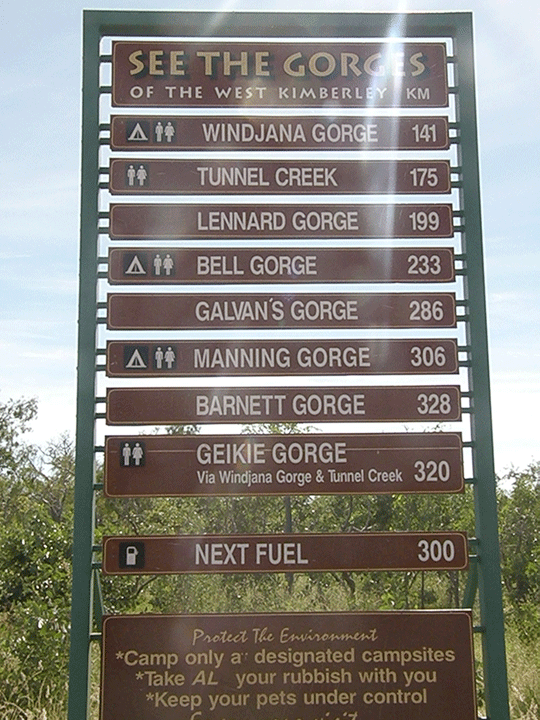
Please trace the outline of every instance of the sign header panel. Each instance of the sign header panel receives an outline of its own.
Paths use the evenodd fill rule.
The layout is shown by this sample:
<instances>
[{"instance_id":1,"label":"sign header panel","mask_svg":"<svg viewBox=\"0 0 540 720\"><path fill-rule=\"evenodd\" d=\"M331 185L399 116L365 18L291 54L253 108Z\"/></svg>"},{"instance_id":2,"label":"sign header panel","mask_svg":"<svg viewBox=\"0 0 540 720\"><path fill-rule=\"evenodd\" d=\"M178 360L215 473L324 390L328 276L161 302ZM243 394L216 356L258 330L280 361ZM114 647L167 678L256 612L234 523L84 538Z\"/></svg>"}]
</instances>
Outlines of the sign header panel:
<instances>
[{"instance_id":1,"label":"sign header panel","mask_svg":"<svg viewBox=\"0 0 540 720\"><path fill-rule=\"evenodd\" d=\"M245 42L207 42L121 41L113 42L112 59L112 105L118 107L293 107L324 107L329 105L347 108L364 107L445 107L448 103L446 44L425 42L386 43L330 42L318 43L257 41L251 38Z\"/></svg>"},{"instance_id":2,"label":"sign header panel","mask_svg":"<svg viewBox=\"0 0 540 720\"><path fill-rule=\"evenodd\" d=\"M258 435L235 437L219 435L156 435L106 438L105 453L105 495L112 497L154 496L209 496L386 493L449 493L462 491L464 486L461 436L455 433L345 434L338 435L324 434Z\"/></svg>"},{"instance_id":3,"label":"sign header panel","mask_svg":"<svg viewBox=\"0 0 540 720\"><path fill-rule=\"evenodd\" d=\"M208 150L209 146L214 150L240 150L244 149L275 150L447 150L449 145L448 119L444 117L377 117L361 118L357 117L251 116L187 116L144 115L140 116L115 116L111 118L111 150Z\"/></svg>"},{"instance_id":4,"label":"sign header panel","mask_svg":"<svg viewBox=\"0 0 540 720\"><path fill-rule=\"evenodd\" d=\"M219 160L149 159L129 157L129 160L117 159L110 160L110 178L109 189L112 194L131 195L135 194L236 195L240 192L244 195L293 194L441 194L450 192L450 163L445 160L391 160L339 160L331 161L319 160L271 161L247 159L237 160Z\"/></svg>"},{"instance_id":5,"label":"sign header panel","mask_svg":"<svg viewBox=\"0 0 540 720\"><path fill-rule=\"evenodd\" d=\"M319 294L313 293L297 294L222 294L202 295L198 293L186 294L115 293L108 295L107 325L110 330L209 329L245 328L258 329L312 329L395 328L450 328L456 326L455 297L453 293L397 293Z\"/></svg>"},{"instance_id":6,"label":"sign header panel","mask_svg":"<svg viewBox=\"0 0 540 720\"><path fill-rule=\"evenodd\" d=\"M105 537L103 543L103 570L105 574L166 574L199 573L363 571L396 570L462 570L468 567L467 537L464 533L450 532L428 533L411 532L403 533L379 533L246 535L161 536Z\"/></svg>"},{"instance_id":7,"label":"sign header panel","mask_svg":"<svg viewBox=\"0 0 540 720\"><path fill-rule=\"evenodd\" d=\"M433 283L450 282L455 279L453 248L414 248L296 249L236 249L226 248L201 250L170 247L160 248L109 248L109 283L114 284L164 284L207 283L224 284L253 283L388 282Z\"/></svg>"},{"instance_id":8,"label":"sign header panel","mask_svg":"<svg viewBox=\"0 0 540 720\"><path fill-rule=\"evenodd\" d=\"M176 377L333 375L416 374L449 374L458 373L457 342L451 339L409 340L317 340L291 341L287 340L213 341L176 341L159 340L136 342L108 341L106 373L110 377Z\"/></svg>"},{"instance_id":9,"label":"sign header panel","mask_svg":"<svg viewBox=\"0 0 540 720\"><path fill-rule=\"evenodd\" d=\"M273 422L377 422L428 421L445 422L460 420L461 414L459 386L392 386L300 388L270 386L243 388L208 387L186 388L109 388L106 399L106 422L111 425L187 424Z\"/></svg>"},{"instance_id":10,"label":"sign header panel","mask_svg":"<svg viewBox=\"0 0 540 720\"><path fill-rule=\"evenodd\" d=\"M170 204L125 204L110 204L110 234L112 239L246 239L259 238L282 239L412 238L449 238L454 234L452 205L448 204L403 204L335 205L330 207L326 204L292 205L254 205Z\"/></svg>"},{"instance_id":11,"label":"sign header panel","mask_svg":"<svg viewBox=\"0 0 540 720\"><path fill-rule=\"evenodd\" d=\"M476 720L472 622L470 611L398 611L375 613L295 613L219 615L149 616L106 616L103 625L103 655L101 720L155 720L169 716L180 708L186 717L213 717L217 710L220 720L272 720L277 717L308 720L345 718L349 720L395 720L398 706L400 720L418 720L419 716L436 720L455 720L458 705L460 720Z\"/></svg>"}]
</instances>

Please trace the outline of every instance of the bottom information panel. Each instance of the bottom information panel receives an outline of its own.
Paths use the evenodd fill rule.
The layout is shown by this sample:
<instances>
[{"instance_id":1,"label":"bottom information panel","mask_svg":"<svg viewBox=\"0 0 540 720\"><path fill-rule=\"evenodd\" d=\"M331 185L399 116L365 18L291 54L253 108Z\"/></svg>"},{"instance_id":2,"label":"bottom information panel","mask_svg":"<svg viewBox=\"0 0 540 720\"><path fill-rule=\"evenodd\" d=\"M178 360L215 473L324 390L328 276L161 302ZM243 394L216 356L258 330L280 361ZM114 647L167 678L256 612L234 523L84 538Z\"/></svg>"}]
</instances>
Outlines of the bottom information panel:
<instances>
[{"instance_id":1,"label":"bottom information panel","mask_svg":"<svg viewBox=\"0 0 540 720\"><path fill-rule=\"evenodd\" d=\"M447 611L352 613L122 616L106 616L103 626L101 720L164 720L181 718L191 720L348 720L421 720L476 720L471 617L469 611Z\"/></svg>"}]
</instances>

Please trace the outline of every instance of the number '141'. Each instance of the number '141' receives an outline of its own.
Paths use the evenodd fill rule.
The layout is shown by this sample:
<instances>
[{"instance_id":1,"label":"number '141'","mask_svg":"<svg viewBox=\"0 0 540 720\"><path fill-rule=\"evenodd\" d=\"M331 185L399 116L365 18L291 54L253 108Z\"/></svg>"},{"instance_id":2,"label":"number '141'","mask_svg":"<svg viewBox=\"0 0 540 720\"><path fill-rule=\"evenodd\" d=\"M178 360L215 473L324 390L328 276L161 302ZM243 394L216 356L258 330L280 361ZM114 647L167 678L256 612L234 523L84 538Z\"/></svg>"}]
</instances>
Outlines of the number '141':
<instances>
[{"instance_id":1,"label":"number '141'","mask_svg":"<svg viewBox=\"0 0 540 720\"><path fill-rule=\"evenodd\" d=\"M436 128L436 124L415 124L412 129L414 133L416 142L419 143L422 141L427 143L428 142L436 142L437 137Z\"/></svg>"}]
</instances>

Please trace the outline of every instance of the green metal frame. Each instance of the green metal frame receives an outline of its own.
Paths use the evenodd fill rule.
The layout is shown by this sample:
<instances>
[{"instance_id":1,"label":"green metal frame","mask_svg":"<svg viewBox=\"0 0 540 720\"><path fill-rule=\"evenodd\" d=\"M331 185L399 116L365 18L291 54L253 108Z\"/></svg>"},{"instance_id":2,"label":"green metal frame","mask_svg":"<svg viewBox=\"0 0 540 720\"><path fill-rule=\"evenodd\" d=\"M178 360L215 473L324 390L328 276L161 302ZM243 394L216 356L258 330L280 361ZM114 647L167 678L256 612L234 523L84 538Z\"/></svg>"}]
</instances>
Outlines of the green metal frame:
<instances>
[{"instance_id":1,"label":"green metal frame","mask_svg":"<svg viewBox=\"0 0 540 720\"><path fill-rule=\"evenodd\" d=\"M462 199L465 216L466 272L465 291L469 312L468 335L471 356L470 381L472 412L472 445L478 561L473 562L464 601L465 606L472 607L478 589L483 646L484 682L488 717L492 720L509 720L493 450L481 219L481 210L473 52L472 14L468 13L392 14L303 14L106 11L84 11L82 135L82 163L77 421L71 641L68 720L86 720L88 716L90 672L90 642L99 635L102 610L99 576L93 567L95 480L95 415L98 251L99 67L99 43L103 36L204 36L227 37L239 36L264 37L384 37L390 34L403 37L449 37L454 39L458 86L461 164L463 177Z\"/></svg>"},{"instance_id":2,"label":"green metal frame","mask_svg":"<svg viewBox=\"0 0 540 720\"><path fill-rule=\"evenodd\" d=\"M473 46L472 15L464 14L456 31L456 56L458 61L459 110L461 163L463 179L463 204L466 224L465 247L467 269L465 291L469 309L468 340L471 350L471 366L469 370L472 410L472 429L475 512L479 562L474 570L478 572L478 583L484 666L484 678L487 713L489 718L509 718L508 695L499 543L491 409L487 316L481 214L480 182Z\"/></svg>"},{"instance_id":3,"label":"green metal frame","mask_svg":"<svg viewBox=\"0 0 540 720\"><path fill-rule=\"evenodd\" d=\"M94 592L92 566L94 535L95 496L94 492L95 472L95 355L96 339L98 191L99 47L100 34L97 22L85 20L83 44L82 155L81 177L79 313L77 412L73 562L69 698L68 718L86 720L88 713L88 702L90 686L90 638L93 628L93 613Z\"/></svg>"}]
</instances>

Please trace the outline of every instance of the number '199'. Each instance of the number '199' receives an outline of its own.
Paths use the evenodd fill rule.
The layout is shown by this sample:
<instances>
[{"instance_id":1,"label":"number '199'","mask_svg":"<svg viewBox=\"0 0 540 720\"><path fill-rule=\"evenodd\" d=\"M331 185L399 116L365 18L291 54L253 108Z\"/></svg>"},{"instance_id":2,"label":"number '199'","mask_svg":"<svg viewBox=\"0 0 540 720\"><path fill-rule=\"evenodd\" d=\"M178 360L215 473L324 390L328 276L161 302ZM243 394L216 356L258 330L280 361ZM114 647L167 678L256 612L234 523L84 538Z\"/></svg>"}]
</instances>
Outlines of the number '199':
<instances>
[{"instance_id":1,"label":"number '199'","mask_svg":"<svg viewBox=\"0 0 540 720\"><path fill-rule=\"evenodd\" d=\"M424 232L428 230L434 232L438 230L440 225L440 220L438 212L434 210L428 212L424 211L415 211L408 216L411 221L412 229L414 231Z\"/></svg>"}]
</instances>

